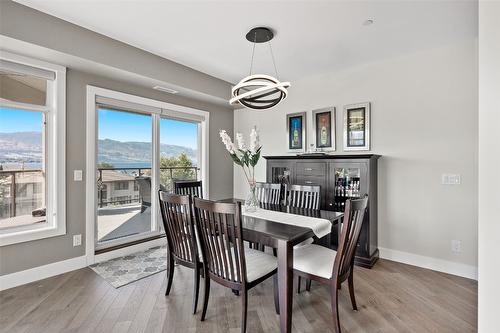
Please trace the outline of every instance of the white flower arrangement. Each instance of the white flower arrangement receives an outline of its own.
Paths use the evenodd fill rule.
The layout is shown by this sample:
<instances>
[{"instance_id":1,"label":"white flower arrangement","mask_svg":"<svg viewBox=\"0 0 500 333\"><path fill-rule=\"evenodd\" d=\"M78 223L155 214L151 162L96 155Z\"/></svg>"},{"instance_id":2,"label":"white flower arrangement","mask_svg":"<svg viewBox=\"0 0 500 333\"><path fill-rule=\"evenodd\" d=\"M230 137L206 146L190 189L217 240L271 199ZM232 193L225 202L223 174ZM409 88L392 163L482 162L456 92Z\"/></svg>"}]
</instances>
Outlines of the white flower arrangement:
<instances>
[{"instance_id":1,"label":"white flower arrangement","mask_svg":"<svg viewBox=\"0 0 500 333\"><path fill-rule=\"evenodd\" d=\"M255 174L254 169L260 158L260 154L262 146L260 145L258 131L256 127L251 129L249 146L247 148L242 134L238 132L236 135L236 146L233 142L225 130L220 130L220 136L222 141L234 162L236 164L242 167L249 184L255 186Z\"/></svg>"}]
</instances>

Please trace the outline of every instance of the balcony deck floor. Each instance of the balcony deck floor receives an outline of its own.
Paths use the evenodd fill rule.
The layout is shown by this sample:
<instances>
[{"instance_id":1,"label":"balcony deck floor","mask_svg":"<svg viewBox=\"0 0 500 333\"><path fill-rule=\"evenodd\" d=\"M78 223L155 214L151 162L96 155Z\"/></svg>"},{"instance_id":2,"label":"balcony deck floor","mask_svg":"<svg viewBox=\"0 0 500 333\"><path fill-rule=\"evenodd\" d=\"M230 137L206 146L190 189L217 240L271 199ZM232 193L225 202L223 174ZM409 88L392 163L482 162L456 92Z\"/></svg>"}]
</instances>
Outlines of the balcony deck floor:
<instances>
[{"instance_id":1,"label":"balcony deck floor","mask_svg":"<svg viewBox=\"0 0 500 333\"><path fill-rule=\"evenodd\" d=\"M151 211L150 207L146 208L141 214L141 204L136 204L134 205L120 206L116 208L101 208L98 212L98 241L102 242L151 231Z\"/></svg>"}]
</instances>

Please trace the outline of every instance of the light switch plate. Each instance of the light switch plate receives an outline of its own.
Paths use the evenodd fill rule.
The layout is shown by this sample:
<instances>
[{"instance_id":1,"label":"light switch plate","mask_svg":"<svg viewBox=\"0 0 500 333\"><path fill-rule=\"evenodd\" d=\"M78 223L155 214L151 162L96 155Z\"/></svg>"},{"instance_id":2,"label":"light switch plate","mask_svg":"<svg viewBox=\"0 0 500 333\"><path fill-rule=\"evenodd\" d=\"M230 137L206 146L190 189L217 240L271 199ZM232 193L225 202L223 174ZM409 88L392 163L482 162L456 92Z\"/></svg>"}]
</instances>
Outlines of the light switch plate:
<instances>
[{"instance_id":1,"label":"light switch plate","mask_svg":"<svg viewBox=\"0 0 500 333\"><path fill-rule=\"evenodd\" d=\"M81 244L81 239L82 241L81 234L75 234L77 235L73 235L73 244L74 248L76 246L80 246Z\"/></svg>"},{"instance_id":2,"label":"light switch plate","mask_svg":"<svg viewBox=\"0 0 500 333\"><path fill-rule=\"evenodd\" d=\"M461 241L459 240L452 240L451 243L451 251L454 253L461 253Z\"/></svg>"},{"instance_id":3,"label":"light switch plate","mask_svg":"<svg viewBox=\"0 0 500 333\"><path fill-rule=\"evenodd\" d=\"M82 170L74 170L74 181L82 181L83 179L83 174Z\"/></svg>"}]
</instances>

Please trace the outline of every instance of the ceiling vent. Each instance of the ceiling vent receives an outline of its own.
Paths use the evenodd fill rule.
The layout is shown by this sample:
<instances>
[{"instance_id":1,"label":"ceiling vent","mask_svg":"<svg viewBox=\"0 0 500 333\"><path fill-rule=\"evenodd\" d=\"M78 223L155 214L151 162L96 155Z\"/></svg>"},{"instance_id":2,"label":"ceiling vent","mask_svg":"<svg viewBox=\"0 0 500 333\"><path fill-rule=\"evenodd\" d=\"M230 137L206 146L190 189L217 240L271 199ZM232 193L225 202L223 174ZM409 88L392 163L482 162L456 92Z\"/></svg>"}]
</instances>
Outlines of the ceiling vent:
<instances>
[{"instance_id":1,"label":"ceiling vent","mask_svg":"<svg viewBox=\"0 0 500 333\"><path fill-rule=\"evenodd\" d=\"M178 92L178 91L167 87L159 86L154 86L153 89L168 93L173 94L177 94Z\"/></svg>"}]
</instances>

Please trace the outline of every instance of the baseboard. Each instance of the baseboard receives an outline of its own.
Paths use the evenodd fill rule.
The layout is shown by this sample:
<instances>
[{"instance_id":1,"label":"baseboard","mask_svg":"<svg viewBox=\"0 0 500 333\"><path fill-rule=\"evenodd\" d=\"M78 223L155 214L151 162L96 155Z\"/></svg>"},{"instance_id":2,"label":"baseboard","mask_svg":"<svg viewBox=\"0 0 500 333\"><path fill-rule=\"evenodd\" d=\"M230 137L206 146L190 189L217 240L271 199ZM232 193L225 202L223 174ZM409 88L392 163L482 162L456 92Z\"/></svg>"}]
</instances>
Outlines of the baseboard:
<instances>
[{"instance_id":1,"label":"baseboard","mask_svg":"<svg viewBox=\"0 0 500 333\"><path fill-rule=\"evenodd\" d=\"M102 262L108 260L119 257L146 250L153 247L158 246L162 246L167 244L166 238L164 237L162 238L156 239L146 242L129 246L111 251L99 254L93 256L94 260L93 263L96 263ZM89 266L92 262L88 262Z\"/></svg>"},{"instance_id":2,"label":"baseboard","mask_svg":"<svg viewBox=\"0 0 500 333\"><path fill-rule=\"evenodd\" d=\"M477 280L478 277L477 272L477 267L436 258L428 257L406 252L379 247L380 258L385 259L433 270L467 278Z\"/></svg>"},{"instance_id":3,"label":"baseboard","mask_svg":"<svg viewBox=\"0 0 500 333\"><path fill-rule=\"evenodd\" d=\"M33 282L78 269L87 267L86 256L81 256L57 262L9 274L0 276L0 291Z\"/></svg>"},{"instance_id":4,"label":"baseboard","mask_svg":"<svg viewBox=\"0 0 500 333\"><path fill-rule=\"evenodd\" d=\"M0 291L47 278L86 267L91 263L87 263L87 256L81 256L57 262L5 275L0 276ZM94 256L94 261L95 263L126 255L148 249L152 247L166 245L166 238L161 238L109 252Z\"/></svg>"}]
</instances>

